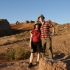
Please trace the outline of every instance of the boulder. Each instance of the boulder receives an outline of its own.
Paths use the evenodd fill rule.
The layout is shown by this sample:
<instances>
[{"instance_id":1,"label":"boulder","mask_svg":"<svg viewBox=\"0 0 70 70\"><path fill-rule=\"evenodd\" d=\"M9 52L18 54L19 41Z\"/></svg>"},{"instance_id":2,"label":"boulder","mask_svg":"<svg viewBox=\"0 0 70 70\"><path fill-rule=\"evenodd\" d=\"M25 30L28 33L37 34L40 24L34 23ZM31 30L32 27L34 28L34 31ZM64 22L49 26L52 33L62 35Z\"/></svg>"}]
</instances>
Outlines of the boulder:
<instances>
[{"instance_id":1,"label":"boulder","mask_svg":"<svg viewBox=\"0 0 70 70\"><path fill-rule=\"evenodd\" d=\"M25 23L29 23L28 19L27 21L26 19Z\"/></svg>"},{"instance_id":2,"label":"boulder","mask_svg":"<svg viewBox=\"0 0 70 70\"><path fill-rule=\"evenodd\" d=\"M11 34L11 28L9 23L7 19L0 19L0 36L3 36Z\"/></svg>"},{"instance_id":3,"label":"boulder","mask_svg":"<svg viewBox=\"0 0 70 70\"><path fill-rule=\"evenodd\" d=\"M41 58L39 62L39 66L38 70L70 70L68 64L69 66L69 64L59 60L47 59L49 58L43 57L45 58Z\"/></svg>"},{"instance_id":4,"label":"boulder","mask_svg":"<svg viewBox=\"0 0 70 70\"><path fill-rule=\"evenodd\" d=\"M30 20L30 23L35 23L35 21Z\"/></svg>"}]
</instances>

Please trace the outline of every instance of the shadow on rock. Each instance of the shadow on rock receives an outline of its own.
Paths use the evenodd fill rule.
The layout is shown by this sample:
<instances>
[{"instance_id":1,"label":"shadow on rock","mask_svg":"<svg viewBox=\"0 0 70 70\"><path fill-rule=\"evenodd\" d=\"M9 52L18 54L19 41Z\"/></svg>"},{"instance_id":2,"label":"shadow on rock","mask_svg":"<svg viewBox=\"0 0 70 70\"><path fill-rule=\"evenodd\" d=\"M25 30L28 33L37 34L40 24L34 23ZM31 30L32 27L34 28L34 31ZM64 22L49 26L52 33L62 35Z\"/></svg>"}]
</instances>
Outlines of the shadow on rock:
<instances>
[{"instance_id":1,"label":"shadow on rock","mask_svg":"<svg viewBox=\"0 0 70 70\"><path fill-rule=\"evenodd\" d=\"M54 58L55 59L60 59L64 57L66 55L63 53L59 53L61 54L56 54Z\"/></svg>"}]
</instances>

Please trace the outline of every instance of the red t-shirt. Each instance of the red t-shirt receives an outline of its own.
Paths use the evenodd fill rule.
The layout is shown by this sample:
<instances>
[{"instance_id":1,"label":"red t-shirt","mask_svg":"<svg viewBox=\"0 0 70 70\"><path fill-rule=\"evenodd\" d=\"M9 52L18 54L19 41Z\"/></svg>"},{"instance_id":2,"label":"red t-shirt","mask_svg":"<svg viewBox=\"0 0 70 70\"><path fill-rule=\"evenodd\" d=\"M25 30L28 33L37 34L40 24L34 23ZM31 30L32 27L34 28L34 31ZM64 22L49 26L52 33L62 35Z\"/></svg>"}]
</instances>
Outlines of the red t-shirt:
<instances>
[{"instance_id":1,"label":"red t-shirt","mask_svg":"<svg viewBox=\"0 0 70 70\"><path fill-rule=\"evenodd\" d=\"M41 31L40 30L36 30L34 29L30 32L33 34L32 38L32 42L40 42L41 40Z\"/></svg>"}]
</instances>

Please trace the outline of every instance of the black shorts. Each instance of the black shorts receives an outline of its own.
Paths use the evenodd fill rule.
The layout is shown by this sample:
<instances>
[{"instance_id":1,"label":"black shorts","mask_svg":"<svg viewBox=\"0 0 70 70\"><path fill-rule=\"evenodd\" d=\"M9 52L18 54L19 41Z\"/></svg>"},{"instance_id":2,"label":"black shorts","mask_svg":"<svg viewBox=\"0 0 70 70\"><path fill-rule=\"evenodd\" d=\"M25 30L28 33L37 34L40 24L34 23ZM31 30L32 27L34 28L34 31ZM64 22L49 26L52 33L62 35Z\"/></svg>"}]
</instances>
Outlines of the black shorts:
<instances>
[{"instance_id":1,"label":"black shorts","mask_svg":"<svg viewBox=\"0 0 70 70\"><path fill-rule=\"evenodd\" d=\"M40 52L41 50L41 42L31 42L31 53Z\"/></svg>"}]
</instances>

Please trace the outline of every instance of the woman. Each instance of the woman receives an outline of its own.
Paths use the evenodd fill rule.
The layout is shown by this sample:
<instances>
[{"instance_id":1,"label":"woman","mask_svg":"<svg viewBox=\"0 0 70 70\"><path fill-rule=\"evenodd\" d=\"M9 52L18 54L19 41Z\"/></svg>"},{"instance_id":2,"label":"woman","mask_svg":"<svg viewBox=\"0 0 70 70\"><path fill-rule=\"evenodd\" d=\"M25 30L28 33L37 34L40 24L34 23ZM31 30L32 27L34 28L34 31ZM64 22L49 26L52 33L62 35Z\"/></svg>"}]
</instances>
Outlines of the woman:
<instances>
[{"instance_id":1,"label":"woman","mask_svg":"<svg viewBox=\"0 0 70 70\"><path fill-rule=\"evenodd\" d=\"M41 47L41 35L40 26L42 25L40 25L38 20L37 19L34 25L34 30L33 28L30 32L30 45L31 49L30 62L28 67L30 67L28 68L32 67L32 62L34 53L38 52L37 53L37 59L36 63L39 64L39 60Z\"/></svg>"}]
</instances>

